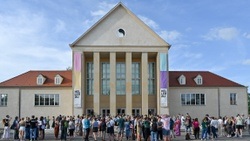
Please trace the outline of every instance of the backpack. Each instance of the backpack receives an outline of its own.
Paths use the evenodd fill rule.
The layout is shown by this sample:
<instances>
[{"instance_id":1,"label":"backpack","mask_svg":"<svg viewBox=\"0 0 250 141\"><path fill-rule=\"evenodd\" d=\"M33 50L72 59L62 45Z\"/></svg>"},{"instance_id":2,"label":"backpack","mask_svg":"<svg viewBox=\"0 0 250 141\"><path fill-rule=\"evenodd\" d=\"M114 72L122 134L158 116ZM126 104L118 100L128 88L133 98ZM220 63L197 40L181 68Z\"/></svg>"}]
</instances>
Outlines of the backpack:
<instances>
[{"instance_id":1,"label":"backpack","mask_svg":"<svg viewBox=\"0 0 250 141\"><path fill-rule=\"evenodd\" d=\"M153 132L157 132L157 124L158 123L154 122L152 124L152 130Z\"/></svg>"},{"instance_id":2,"label":"backpack","mask_svg":"<svg viewBox=\"0 0 250 141\"><path fill-rule=\"evenodd\" d=\"M64 127L67 128L68 128L68 121L64 121Z\"/></svg>"}]
</instances>

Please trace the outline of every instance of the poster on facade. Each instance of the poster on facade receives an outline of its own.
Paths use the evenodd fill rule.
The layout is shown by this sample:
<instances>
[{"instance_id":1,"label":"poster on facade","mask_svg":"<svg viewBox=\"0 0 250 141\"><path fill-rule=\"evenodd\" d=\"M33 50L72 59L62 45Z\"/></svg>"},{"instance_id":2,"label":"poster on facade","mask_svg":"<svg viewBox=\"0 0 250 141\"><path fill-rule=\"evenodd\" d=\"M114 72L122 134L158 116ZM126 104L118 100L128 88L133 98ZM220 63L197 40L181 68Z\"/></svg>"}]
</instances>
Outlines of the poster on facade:
<instances>
[{"instance_id":1,"label":"poster on facade","mask_svg":"<svg viewBox=\"0 0 250 141\"><path fill-rule=\"evenodd\" d=\"M161 107L166 107L167 105L167 89L162 88L161 90L160 88L160 95Z\"/></svg>"},{"instance_id":2,"label":"poster on facade","mask_svg":"<svg viewBox=\"0 0 250 141\"><path fill-rule=\"evenodd\" d=\"M75 108L80 107L81 107L81 91L79 90L74 90L74 107L77 107Z\"/></svg>"},{"instance_id":3,"label":"poster on facade","mask_svg":"<svg viewBox=\"0 0 250 141\"><path fill-rule=\"evenodd\" d=\"M168 57L167 53L160 53L160 99L161 107L167 107L168 105L167 101L168 87L168 79L169 81L168 74Z\"/></svg>"}]
</instances>

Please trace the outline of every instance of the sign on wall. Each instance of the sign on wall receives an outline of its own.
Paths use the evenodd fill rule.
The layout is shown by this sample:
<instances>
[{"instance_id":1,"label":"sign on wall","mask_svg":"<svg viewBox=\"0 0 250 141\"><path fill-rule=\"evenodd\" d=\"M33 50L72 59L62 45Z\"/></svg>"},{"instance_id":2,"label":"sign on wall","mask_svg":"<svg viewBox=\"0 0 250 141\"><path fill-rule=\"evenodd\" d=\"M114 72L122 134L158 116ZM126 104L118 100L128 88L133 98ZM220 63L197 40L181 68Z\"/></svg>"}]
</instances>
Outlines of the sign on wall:
<instances>
[{"instance_id":1,"label":"sign on wall","mask_svg":"<svg viewBox=\"0 0 250 141\"><path fill-rule=\"evenodd\" d=\"M79 90L74 90L74 107L81 107L81 91Z\"/></svg>"}]
</instances>

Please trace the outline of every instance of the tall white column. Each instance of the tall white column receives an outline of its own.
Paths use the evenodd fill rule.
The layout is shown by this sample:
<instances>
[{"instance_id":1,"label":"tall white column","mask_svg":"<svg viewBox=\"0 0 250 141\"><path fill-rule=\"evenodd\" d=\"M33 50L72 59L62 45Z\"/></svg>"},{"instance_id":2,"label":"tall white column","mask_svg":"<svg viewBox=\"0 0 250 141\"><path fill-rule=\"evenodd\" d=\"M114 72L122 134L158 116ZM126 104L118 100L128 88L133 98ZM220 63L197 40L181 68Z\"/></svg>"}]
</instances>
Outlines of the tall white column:
<instances>
[{"instance_id":1,"label":"tall white column","mask_svg":"<svg viewBox=\"0 0 250 141\"><path fill-rule=\"evenodd\" d=\"M100 71L101 73L100 66L100 53L98 52L94 52L94 87L93 94L94 92L93 99L94 113L99 115L100 113Z\"/></svg>"},{"instance_id":2,"label":"tall white column","mask_svg":"<svg viewBox=\"0 0 250 141\"><path fill-rule=\"evenodd\" d=\"M126 55L126 112L128 115L132 115L132 75L131 77L132 73L132 54L131 52L127 52Z\"/></svg>"},{"instance_id":3,"label":"tall white column","mask_svg":"<svg viewBox=\"0 0 250 141\"><path fill-rule=\"evenodd\" d=\"M116 54L115 52L111 52L110 55L110 114L112 115L116 115Z\"/></svg>"},{"instance_id":4,"label":"tall white column","mask_svg":"<svg viewBox=\"0 0 250 141\"><path fill-rule=\"evenodd\" d=\"M141 88L142 100L142 113L143 115L148 114L148 53L144 53L144 51L141 56L141 74L142 72L141 79L141 84L142 90Z\"/></svg>"}]
</instances>

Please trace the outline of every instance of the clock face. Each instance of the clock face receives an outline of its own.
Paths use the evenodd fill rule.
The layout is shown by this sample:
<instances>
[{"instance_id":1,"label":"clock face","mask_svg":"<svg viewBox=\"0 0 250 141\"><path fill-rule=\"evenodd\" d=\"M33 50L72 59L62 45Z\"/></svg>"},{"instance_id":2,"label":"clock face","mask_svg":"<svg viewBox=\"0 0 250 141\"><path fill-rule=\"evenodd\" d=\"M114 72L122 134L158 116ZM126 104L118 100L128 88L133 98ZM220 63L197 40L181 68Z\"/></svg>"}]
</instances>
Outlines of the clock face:
<instances>
[{"instance_id":1,"label":"clock face","mask_svg":"<svg viewBox=\"0 0 250 141\"><path fill-rule=\"evenodd\" d=\"M125 31L122 29L118 29L118 37L124 37L125 35Z\"/></svg>"}]
</instances>

